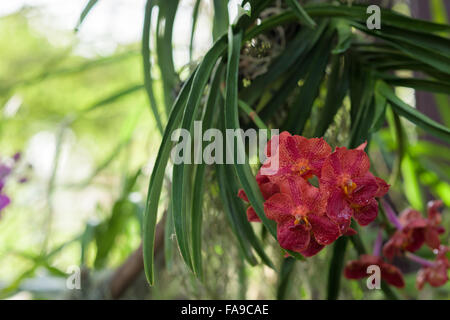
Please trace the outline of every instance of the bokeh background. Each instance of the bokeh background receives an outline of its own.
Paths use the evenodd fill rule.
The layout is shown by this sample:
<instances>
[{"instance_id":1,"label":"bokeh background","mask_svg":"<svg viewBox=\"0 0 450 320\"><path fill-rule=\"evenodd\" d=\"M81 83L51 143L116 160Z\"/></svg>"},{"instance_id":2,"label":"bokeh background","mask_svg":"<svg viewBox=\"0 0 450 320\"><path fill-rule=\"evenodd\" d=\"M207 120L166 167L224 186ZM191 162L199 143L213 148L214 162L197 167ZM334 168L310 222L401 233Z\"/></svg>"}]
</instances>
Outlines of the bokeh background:
<instances>
[{"instance_id":1,"label":"bokeh background","mask_svg":"<svg viewBox=\"0 0 450 320\"><path fill-rule=\"evenodd\" d=\"M141 239L140 223L150 175L161 138L149 109L143 86L142 60L140 50L145 0L101 0L89 14L78 31L73 31L87 1L81 0L3 0L0 4L0 160L7 163L17 151L22 155L4 189L12 203L0 212L0 297L18 299L63 298L111 298L111 282L116 272L139 247ZM282 284L273 270L263 266L251 267L245 264L234 244L234 239L217 202L218 187L212 185L208 191L204 232L207 281L200 283L189 274L179 257L175 244L159 248L157 285L150 290L141 272L120 298L230 298L273 299ZM404 180L394 196L401 209L411 206L423 210L427 200L440 198L450 207L450 154L448 146L427 137L419 139L415 130L409 130L410 156L402 167ZM190 63L195 63L212 44L212 1L201 1L192 56L189 51L194 0L181 0L174 23L173 46L175 67L182 80L188 76ZM325 250L307 263L297 263L294 267L295 276L287 289L287 298L322 299L326 281L324 271L331 254ZM401 89L398 93L405 101L447 126L450 122L448 95L425 95L410 89ZM393 9L403 13L443 23L448 21L449 1L412 1L394 1ZM402 292L404 298L450 298L450 284L433 290L428 287L419 293L415 288L415 273L406 276L407 286ZM383 297L381 292L367 292L362 281L343 281L342 297L360 299L375 299ZM377 143L372 150L375 162L385 152L395 152L397 146L390 129L382 129L374 139ZM75 265L82 269L82 290L66 290L67 269ZM159 71L156 67L152 69L158 102L164 101ZM237 1L230 1L228 8L231 22L237 14ZM448 209L444 213L444 226L449 226ZM426 10L418 8L418 2L428 2ZM371 241L375 234L369 233L366 238ZM162 201L167 202L167 196L163 194ZM275 244L267 250L277 250Z\"/></svg>"}]
</instances>

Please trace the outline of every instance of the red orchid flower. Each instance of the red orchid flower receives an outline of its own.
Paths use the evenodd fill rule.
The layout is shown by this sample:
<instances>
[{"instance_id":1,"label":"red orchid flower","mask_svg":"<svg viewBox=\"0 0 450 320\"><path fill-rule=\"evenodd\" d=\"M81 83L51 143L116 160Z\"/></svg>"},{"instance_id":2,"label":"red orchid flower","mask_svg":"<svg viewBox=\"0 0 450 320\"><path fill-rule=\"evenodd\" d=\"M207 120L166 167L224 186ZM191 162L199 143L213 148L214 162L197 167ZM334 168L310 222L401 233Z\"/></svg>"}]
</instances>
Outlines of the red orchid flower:
<instances>
[{"instance_id":1,"label":"red orchid flower","mask_svg":"<svg viewBox=\"0 0 450 320\"><path fill-rule=\"evenodd\" d=\"M279 186L269 180L267 176L262 175L258 172L256 176L256 180L264 199L266 200L274 194L279 192ZM247 217L248 221L253 222L261 222L253 207L249 206L247 210ZM243 189L238 190L238 197L239 197L246 202L249 203L248 197Z\"/></svg>"},{"instance_id":2,"label":"red orchid flower","mask_svg":"<svg viewBox=\"0 0 450 320\"><path fill-rule=\"evenodd\" d=\"M352 215L360 225L365 226L374 220L378 213L378 204L374 197L381 197L388 192L389 186L385 181L375 176L369 172L370 165L370 161L364 150L366 143L355 149L348 149L344 147L338 148L325 160L321 171L320 186L329 193L329 199L327 209L328 216L339 224L342 233L345 233L350 224Z\"/></svg>"},{"instance_id":3,"label":"red orchid flower","mask_svg":"<svg viewBox=\"0 0 450 320\"><path fill-rule=\"evenodd\" d=\"M314 175L320 177L322 165L325 160L331 153L331 148L323 138L314 138L308 139L302 136L296 135L292 136L289 132L285 131L278 136L278 144L275 148L278 158L278 169L275 174L268 176L272 181L276 182L290 176L302 177L307 180ZM271 167L271 161L276 161L270 152L271 148L271 143L274 143L274 138L267 144L266 153L269 157L263 167Z\"/></svg>"},{"instance_id":4,"label":"red orchid flower","mask_svg":"<svg viewBox=\"0 0 450 320\"><path fill-rule=\"evenodd\" d=\"M349 261L346 266L344 270L344 276L348 279L361 279L369 276L370 274L367 273L367 268L372 265L379 265L381 273L381 278L389 284L402 289L405 285L403 277L401 271L395 266L390 264L383 261L380 257L372 255L365 254L360 256L358 260Z\"/></svg>"},{"instance_id":5,"label":"red orchid flower","mask_svg":"<svg viewBox=\"0 0 450 320\"><path fill-rule=\"evenodd\" d=\"M438 210L442 207L443 203L441 200L436 200L428 202L427 207L427 225L425 228L425 242L429 247L434 249L438 249L440 245L439 235L445 232L445 229L440 225L442 221L441 212Z\"/></svg>"},{"instance_id":6,"label":"red orchid flower","mask_svg":"<svg viewBox=\"0 0 450 320\"><path fill-rule=\"evenodd\" d=\"M299 177L287 177L280 185L280 193L273 194L264 204L264 209L268 218L277 222L277 238L279 243L282 248L298 252L308 257L317 254L325 245L329 245L340 236L339 227L325 214L326 204L326 196L317 188L311 185L303 179Z\"/></svg>"},{"instance_id":7,"label":"red orchid flower","mask_svg":"<svg viewBox=\"0 0 450 320\"><path fill-rule=\"evenodd\" d=\"M448 274L447 270L450 269L450 263L447 257L447 254L450 250L448 247L441 245L438 250L436 261L425 267L420 270L417 276L416 284L419 290L423 289L425 283L429 283L431 286L436 287L442 286L446 284L448 280Z\"/></svg>"},{"instance_id":8,"label":"red orchid flower","mask_svg":"<svg viewBox=\"0 0 450 320\"><path fill-rule=\"evenodd\" d=\"M412 209L407 209L400 214L397 224L399 228L385 245L383 249L383 253L388 259L392 259L393 257L402 253L403 251L414 252L421 248L425 242L431 249L438 249L440 245L439 235L444 232L444 228L440 226L441 220L441 214L439 213L439 209L442 205L442 201L430 201L428 204L428 217L426 220L419 211Z\"/></svg>"}]
</instances>

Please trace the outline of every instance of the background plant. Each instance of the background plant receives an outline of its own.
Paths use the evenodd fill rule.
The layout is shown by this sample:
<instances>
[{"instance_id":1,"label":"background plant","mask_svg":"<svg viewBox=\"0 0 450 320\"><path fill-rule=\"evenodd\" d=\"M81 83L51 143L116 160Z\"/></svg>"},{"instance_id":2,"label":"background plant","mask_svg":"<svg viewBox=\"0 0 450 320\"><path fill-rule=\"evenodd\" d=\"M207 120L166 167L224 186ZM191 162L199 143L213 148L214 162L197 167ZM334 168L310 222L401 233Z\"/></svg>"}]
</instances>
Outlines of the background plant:
<instances>
[{"instance_id":1,"label":"background plant","mask_svg":"<svg viewBox=\"0 0 450 320\"><path fill-rule=\"evenodd\" d=\"M189 129L193 120L202 120L204 130L209 127L227 128L267 126L310 137L323 136L333 147L343 145L354 147L368 139L373 169L392 185L390 195L399 208L413 207L424 211L426 199L439 198L449 205L449 187L448 156L439 150L447 150L450 135L448 127L449 57L448 24L417 20L388 9L382 10L382 30L366 30L366 4L305 0L300 7L295 1L243 1L250 5L250 13L242 13L229 28L226 1L213 1L214 15L212 19L213 46L199 59L178 70L174 66L171 40L178 1L147 1L140 54L135 47L107 59L77 63L65 60L67 67L38 69L36 77L22 72L17 79L13 77L1 85L5 102L16 92L25 92L35 106L43 86L57 88L64 85L59 76L82 77L86 70L104 68L122 82L119 91L91 100L85 92L78 103L44 113L46 106L34 107L23 121L30 121L44 114L58 118L60 140L72 128L89 139L95 137L97 146L110 146L108 151L99 153L99 164L90 177L76 186L86 188L111 165L124 176L120 185L107 182L116 200L110 212L99 213L100 224L86 224L85 232L60 248L56 243L30 255L20 254L30 260L29 267L4 289L5 296L17 291L22 279L30 277L42 268L61 276L64 272L52 266L52 257L71 245L80 244L81 263L99 270L123 260L138 244L141 227L147 279L156 286L152 291L155 296L168 294L158 290L158 282L182 282L188 296L219 298L249 296L260 280L266 278L274 297L318 298L355 297L381 298L381 293L364 291L364 283L340 283L343 262L363 251L375 238L376 232L361 232L361 238L344 238L315 258L297 262L292 258L285 259L273 238L273 224L268 219L263 226L252 226L246 221L244 204L236 197L238 188L244 188L257 212L262 212L262 199L253 177L256 169L247 165L237 166L171 165L168 160L171 132L180 126ZM417 104L417 109L405 102L404 88L433 93L441 118L426 115L427 108ZM158 221L165 225L164 258L160 276L154 276L154 235ZM4 121L2 132L12 147L13 136L27 138L30 134L12 134L27 127L16 118ZM150 178L142 174L142 164L147 155L145 140L156 151L159 147ZM148 202L133 201L133 195L149 181ZM404 291L396 293L405 298L417 297L413 276ZM193 9L191 38L195 38L195 26L203 1L195 1ZM98 1L89 1L80 18L79 28ZM149 109L156 125L149 133L145 125L153 120L140 116L148 113L145 108ZM126 99L136 99L134 94L141 95L133 110L124 107ZM436 297L448 297L448 285L432 293ZM47 189L50 196L55 187L50 178ZM53 215L50 198L46 219ZM58 156L56 151L53 168L57 172ZM170 274L179 275L175 281L167 281ZM117 242L128 248L119 253ZM328 279L318 276L329 269ZM163 140L157 142L157 130L161 132ZM115 104L117 110L113 117L109 116ZM224 281L215 281L217 273ZM99 117L104 125L98 128ZM111 136L117 145L111 146ZM123 160L116 158L123 152ZM115 133L121 127L119 138Z\"/></svg>"}]
</instances>

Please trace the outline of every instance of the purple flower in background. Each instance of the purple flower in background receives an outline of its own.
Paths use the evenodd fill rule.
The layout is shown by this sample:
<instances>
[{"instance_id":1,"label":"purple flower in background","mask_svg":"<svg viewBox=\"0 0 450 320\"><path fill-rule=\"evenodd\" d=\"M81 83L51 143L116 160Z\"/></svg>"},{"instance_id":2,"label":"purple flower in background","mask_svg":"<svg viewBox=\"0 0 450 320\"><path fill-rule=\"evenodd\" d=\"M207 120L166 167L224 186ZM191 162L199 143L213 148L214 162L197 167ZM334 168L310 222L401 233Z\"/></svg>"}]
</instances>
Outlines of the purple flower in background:
<instances>
[{"instance_id":1,"label":"purple flower in background","mask_svg":"<svg viewBox=\"0 0 450 320\"><path fill-rule=\"evenodd\" d=\"M0 181L4 181L4 180L11 172L11 168L8 166L4 164L0 164Z\"/></svg>"},{"instance_id":2,"label":"purple flower in background","mask_svg":"<svg viewBox=\"0 0 450 320\"><path fill-rule=\"evenodd\" d=\"M4 208L10 204L10 198L8 196L1 194L0 195L0 211L4 209Z\"/></svg>"},{"instance_id":3,"label":"purple flower in background","mask_svg":"<svg viewBox=\"0 0 450 320\"><path fill-rule=\"evenodd\" d=\"M3 190L7 180L13 175L13 172L18 164L21 158L21 152L16 152L8 161L4 162L0 161L0 212L7 206L10 204L11 200L4 192ZM25 183L27 180L27 178L23 176L16 181L19 183ZM12 164L11 162L12 159Z\"/></svg>"},{"instance_id":4,"label":"purple flower in background","mask_svg":"<svg viewBox=\"0 0 450 320\"><path fill-rule=\"evenodd\" d=\"M13 159L16 163L17 162L21 159L21 152L17 152L13 155Z\"/></svg>"}]
</instances>

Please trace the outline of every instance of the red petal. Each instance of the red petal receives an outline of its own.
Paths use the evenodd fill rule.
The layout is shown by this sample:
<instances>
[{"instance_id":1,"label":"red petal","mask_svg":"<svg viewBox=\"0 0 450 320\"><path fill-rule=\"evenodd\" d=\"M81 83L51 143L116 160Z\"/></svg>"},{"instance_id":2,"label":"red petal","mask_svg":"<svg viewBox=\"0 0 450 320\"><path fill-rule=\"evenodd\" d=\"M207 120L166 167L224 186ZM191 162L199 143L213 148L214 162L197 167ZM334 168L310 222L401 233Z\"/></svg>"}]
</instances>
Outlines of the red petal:
<instances>
[{"instance_id":1,"label":"red petal","mask_svg":"<svg viewBox=\"0 0 450 320\"><path fill-rule=\"evenodd\" d=\"M418 290L422 290L427 280L427 275L428 269L420 269L417 275L416 281L416 285L418 289Z\"/></svg>"},{"instance_id":2,"label":"red petal","mask_svg":"<svg viewBox=\"0 0 450 320\"><path fill-rule=\"evenodd\" d=\"M344 235L347 236L352 236L357 234L357 231L354 229L350 227L349 227L347 231L346 231Z\"/></svg>"},{"instance_id":3,"label":"red petal","mask_svg":"<svg viewBox=\"0 0 450 320\"><path fill-rule=\"evenodd\" d=\"M402 273L401 272L398 268L390 264L384 263L381 266L381 277L389 284L399 288L404 288L405 284Z\"/></svg>"},{"instance_id":4,"label":"red petal","mask_svg":"<svg viewBox=\"0 0 450 320\"><path fill-rule=\"evenodd\" d=\"M312 231L316 240L320 244L324 245L328 245L335 241L340 235L340 231L338 225L326 216L321 216L313 214L308 215L308 219L312 226Z\"/></svg>"},{"instance_id":5,"label":"red petal","mask_svg":"<svg viewBox=\"0 0 450 320\"><path fill-rule=\"evenodd\" d=\"M248 221L253 222L261 222L260 218L259 217L256 213L254 209L251 206L247 209L246 214L247 212L247 217Z\"/></svg>"},{"instance_id":6,"label":"red petal","mask_svg":"<svg viewBox=\"0 0 450 320\"><path fill-rule=\"evenodd\" d=\"M325 212L326 205L327 201L327 194L323 192L317 188L311 185L303 179L299 177L290 176L280 183L280 187L281 193L285 193L290 195L292 202L295 207L303 207L306 212L311 212L319 214Z\"/></svg>"},{"instance_id":7,"label":"red petal","mask_svg":"<svg viewBox=\"0 0 450 320\"><path fill-rule=\"evenodd\" d=\"M326 159L331 153L331 148L326 141L322 138L312 138L307 140L305 144L303 140L297 138L298 144L303 156L308 159L309 165L313 174L320 177L323 164Z\"/></svg>"},{"instance_id":8,"label":"red petal","mask_svg":"<svg viewBox=\"0 0 450 320\"><path fill-rule=\"evenodd\" d=\"M248 198L244 190L243 189L239 189L238 193L238 197L242 199L243 201L248 202L249 202Z\"/></svg>"},{"instance_id":9,"label":"red petal","mask_svg":"<svg viewBox=\"0 0 450 320\"><path fill-rule=\"evenodd\" d=\"M308 245L310 241L310 232L304 228L304 226L300 224L296 225L294 223L294 219L290 219L278 224L277 229L277 239L279 243L282 248L298 252L305 249Z\"/></svg>"},{"instance_id":10,"label":"red petal","mask_svg":"<svg viewBox=\"0 0 450 320\"><path fill-rule=\"evenodd\" d=\"M376 192L375 197L379 197L380 198L384 196L388 191L390 187L390 185L388 184L382 179L378 177L375 177L378 187L377 194Z\"/></svg>"},{"instance_id":11,"label":"red petal","mask_svg":"<svg viewBox=\"0 0 450 320\"><path fill-rule=\"evenodd\" d=\"M369 173L363 176L354 178L353 181L356 185L356 188L350 196L350 201L359 205L366 205L368 201L370 201L376 194L379 188L375 178L372 174Z\"/></svg>"},{"instance_id":12,"label":"red petal","mask_svg":"<svg viewBox=\"0 0 450 320\"><path fill-rule=\"evenodd\" d=\"M327 214L329 218L336 222L339 226L341 233L345 233L349 226L351 221L351 217L353 212L353 210L347 203L343 194L340 190L335 190L331 195L328 200L327 210Z\"/></svg>"},{"instance_id":13,"label":"red petal","mask_svg":"<svg viewBox=\"0 0 450 320\"><path fill-rule=\"evenodd\" d=\"M349 261L346 266L344 270L344 276L349 279L359 279L363 278L368 277L367 267L371 265L377 265L381 267L383 263L379 257L374 256L365 254L360 256L358 260Z\"/></svg>"},{"instance_id":14,"label":"red petal","mask_svg":"<svg viewBox=\"0 0 450 320\"><path fill-rule=\"evenodd\" d=\"M432 268L430 274L429 272L428 280L429 284L434 287L438 287L444 285L445 285L448 280L447 268L444 264L437 262L437 266Z\"/></svg>"},{"instance_id":15,"label":"red petal","mask_svg":"<svg viewBox=\"0 0 450 320\"><path fill-rule=\"evenodd\" d=\"M293 217L291 214L293 210L294 206L293 206L291 198L287 194L281 193L277 193L272 196L264 202L264 209L266 216L270 219L278 222L282 222Z\"/></svg>"},{"instance_id":16,"label":"red petal","mask_svg":"<svg viewBox=\"0 0 450 320\"><path fill-rule=\"evenodd\" d=\"M433 227L429 227L425 229L424 236L424 240L429 247L433 249L438 249L440 245L439 233L437 229Z\"/></svg>"},{"instance_id":17,"label":"red petal","mask_svg":"<svg viewBox=\"0 0 450 320\"><path fill-rule=\"evenodd\" d=\"M266 200L272 196L273 195L280 192L280 188L275 183L269 182L265 182L267 183L260 184L260 186L259 186L264 199Z\"/></svg>"},{"instance_id":18,"label":"red petal","mask_svg":"<svg viewBox=\"0 0 450 320\"><path fill-rule=\"evenodd\" d=\"M430 221L432 223L436 225L441 223L441 215L439 211L439 209L443 204L444 203L440 200L434 200L436 201L431 201L427 204L428 212L428 218Z\"/></svg>"},{"instance_id":19,"label":"red petal","mask_svg":"<svg viewBox=\"0 0 450 320\"><path fill-rule=\"evenodd\" d=\"M365 149L367 145L367 141L366 141L354 149L364 151L364 149Z\"/></svg>"},{"instance_id":20,"label":"red petal","mask_svg":"<svg viewBox=\"0 0 450 320\"><path fill-rule=\"evenodd\" d=\"M446 284L448 280L448 276L447 271L448 267L448 263L446 263L442 260L438 260L435 262L435 266L431 267L424 268L419 271L417 278L417 286L420 291L427 281L432 287L438 287Z\"/></svg>"},{"instance_id":21,"label":"red petal","mask_svg":"<svg viewBox=\"0 0 450 320\"><path fill-rule=\"evenodd\" d=\"M315 255L319 252L324 248L324 246L318 243L314 238L315 237L311 237L310 240L308 247L304 250L300 251L301 254L306 257L310 257Z\"/></svg>"},{"instance_id":22,"label":"red petal","mask_svg":"<svg viewBox=\"0 0 450 320\"><path fill-rule=\"evenodd\" d=\"M399 252L399 247L396 243L395 235L390 239L389 239L387 243L383 246L383 256L390 260L392 260Z\"/></svg>"},{"instance_id":23,"label":"red petal","mask_svg":"<svg viewBox=\"0 0 450 320\"><path fill-rule=\"evenodd\" d=\"M424 220L421 213L419 211L412 209L407 209L402 212L401 213L399 216L400 223L404 226L405 226L411 222L417 220ZM422 225L425 226L426 224Z\"/></svg>"},{"instance_id":24,"label":"red petal","mask_svg":"<svg viewBox=\"0 0 450 320\"><path fill-rule=\"evenodd\" d=\"M320 179L320 185L323 186L331 187L336 185L337 183L337 177L342 174L342 170L339 158L335 150L325 161L324 161L321 172Z\"/></svg>"},{"instance_id":25,"label":"red petal","mask_svg":"<svg viewBox=\"0 0 450 320\"><path fill-rule=\"evenodd\" d=\"M353 216L361 226L363 226L367 225L373 221L374 221L377 216L378 212L378 204L376 200L372 199L369 203L369 204L363 207L358 208L354 210Z\"/></svg>"}]
</instances>

